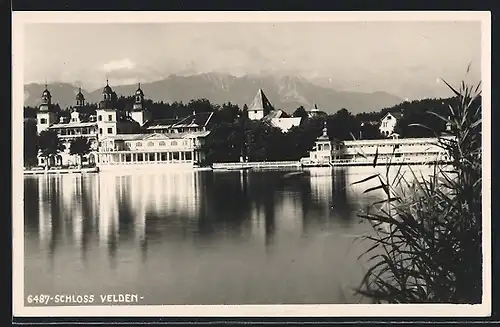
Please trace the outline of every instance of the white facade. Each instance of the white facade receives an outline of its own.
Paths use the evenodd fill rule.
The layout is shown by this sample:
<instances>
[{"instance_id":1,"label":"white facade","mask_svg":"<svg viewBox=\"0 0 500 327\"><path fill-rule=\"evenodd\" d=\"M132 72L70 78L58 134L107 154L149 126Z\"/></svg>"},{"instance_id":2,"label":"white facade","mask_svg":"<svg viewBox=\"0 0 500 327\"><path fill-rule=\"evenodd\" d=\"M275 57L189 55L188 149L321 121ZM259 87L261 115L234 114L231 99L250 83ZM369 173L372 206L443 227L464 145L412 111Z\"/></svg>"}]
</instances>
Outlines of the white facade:
<instances>
[{"instance_id":1,"label":"white facade","mask_svg":"<svg viewBox=\"0 0 500 327\"><path fill-rule=\"evenodd\" d=\"M381 119L380 123L379 130L382 135L389 137L393 134L398 120L399 119L401 118L401 115L396 114L392 113L388 113Z\"/></svg>"},{"instance_id":2,"label":"white facade","mask_svg":"<svg viewBox=\"0 0 500 327\"><path fill-rule=\"evenodd\" d=\"M399 161L403 160L408 162L415 161L449 160L449 158L444 149L440 147L438 138L407 138L403 139L364 140L350 141L344 141L339 154L339 158L344 159L374 160L376 153L379 160L394 160Z\"/></svg>"},{"instance_id":3,"label":"white facade","mask_svg":"<svg viewBox=\"0 0 500 327\"><path fill-rule=\"evenodd\" d=\"M135 110L131 112L131 118L135 121L141 126L143 126L147 121L151 120L151 112L146 110L136 111Z\"/></svg>"},{"instance_id":4,"label":"white facade","mask_svg":"<svg viewBox=\"0 0 500 327\"><path fill-rule=\"evenodd\" d=\"M50 126L57 122L57 114L53 112L49 111L39 111L37 114L37 133L39 134L43 131L47 130Z\"/></svg>"},{"instance_id":5,"label":"white facade","mask_svg":"<svg viewBox=\"0 0 500 327\"><path fill-rule=\"evenodd\" d=\"M396 139L360 140L346 141L338 143L333 143L322 136L317 140L313 149L310 153L308 157L300 159L304 165L316 166L342 164L373 164L376 156L379 164L391 163L396 164L406 163L411 164L432 163L438 161L448 162L450 158L449 154L440 146L440 142L438 138L418 138Z\"/></svg>"},{"instance_id":6,"label":"white facade","mask_svg":"<svg viewBox=\"0 0 500 327\"><path fill-rule=\"evenodd\" d=\"M101 169L106 169L110 168L117 169L117 167L132 166L138 167L146 165L177 165L182 164L193 167L196 166L205 159L205 155L202 149L205 139L209 135L209 131L203 132L162 134L157 133L151 134L127 134L111 136L102 140L98 155L99 156L97 165Z\"/></svg>"},{"instance_id":7,"label":"white facade","mask_svg":"<svg viewBox=\"0 0 500 327\"><path fill-rule=\"evenodd\" d=\"M249 120L261 120L270 113L273 109L273 107L261 89L259 89L250 106L247 111Z\"/></svg>"},{"instance_id":8,"label":"white facade","mask_svg":"<svg viewBox=\"0 0 500 327\"><path fill-rule=\"evenodd\" d=\"M302 117L291 117L289 118L272 118L271 120L271 124L275 127L280 128L284 133L288 132L291 128L295 126L299 126L301 122Z\"/></svg>"}]
</instances>

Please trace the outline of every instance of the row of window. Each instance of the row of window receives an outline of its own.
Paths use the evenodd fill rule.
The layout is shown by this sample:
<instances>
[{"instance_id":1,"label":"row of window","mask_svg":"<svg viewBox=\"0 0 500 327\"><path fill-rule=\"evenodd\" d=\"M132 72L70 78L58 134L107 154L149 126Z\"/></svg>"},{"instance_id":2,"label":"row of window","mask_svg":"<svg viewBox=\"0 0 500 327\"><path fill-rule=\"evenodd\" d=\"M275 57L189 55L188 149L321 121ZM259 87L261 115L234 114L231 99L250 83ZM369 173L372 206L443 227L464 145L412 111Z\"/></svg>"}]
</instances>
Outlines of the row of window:
<instances>
[{"instance_id":1,"label":"row of window","mask_svg":"<svg viewBox=\"0 0 500 327\"><path fill-rule=\"evenodd\" d=\"M429 146L434 144L424 143L408 143L406 144L389 144L369 145L348 145L344 147L347 148L372 148L376 147L380 148L387 147L405 147L424 146Z\"/></svg>"},{"instance_id":2,"label":"row of window","mask_svg":"<svg viewBox=\"0 0 500 327\"><path fill-rule=\"evenodd\" d=\"M203 128L199 127L195 128L177 128L173 129L159 128L150 128L151 131L157 133L165 133L163 134L174 133L193 132L199 132L203 131Z\"/></svg>"},{"instance_id":3,"label":"row of window","mask_svg":"<svg viewBox=\"0 0 500 327\"><path fill-rule=\"evenodd\" d=\"M151 147L155 146L155 142L150 141L148 142L147 142L146 146ZM172 146L176 146L179 144L178 142L174 140L175 141L170 141L169 145ZM182 146L187 146L189 145L189 141L187 140L183 140L180 144L184 145ZM166 142L164 141L159 141L158 144L158 146L166 146ZM142 147L144 143L140 142L136 142L135 145L137 147ZM131 142L125 142L125 144L129 147L131 146Z\"/></svg>"},{"instance_id":4,"label":"row of window","mask_svg":"<svg viewBox=\"0 0 500 327\"><path fill-rule=\"evenodd\" d=\"M113 115L109 114L108 117L108 121L113 121ZM102 115L99 115L98 117L98 121L103 121L103 119Z\"/></svg>"},{"instance_id":5,"label":"row of window","mask_svg":"<svg viewBox=\"0 0 500 327\"><path fill-rule=\"evenodd\" d=\"M95 133L95 129L91 128L81 128L81 130L77 129L61 129L59 132L60 135L89 135Z\"/></svg>"},{"instance_id":6,"label":"row of window","mask_svg":"<svg viewBox=\"0 0 500 327\"><path fill-rule=\"evenodd\" d=\"M109 128L107 128L107 133L109 134L113 134L113 128L111 127ZM101 134L103 134L103 129L101 128L99 128L99 134L103 135Z\"/></svg>"},{"instance_id":7,"label":"row of window","mask_svg":"<svg viewBox=\"0 0 500 327\"><path fill-rule=\"evenodd\" d=\"M166 161L180 161L178 160L188 161L193 160L193 156L192 152L168 152L156 153L140 153L126 154L121 157L116 157L117 161L112 159L111 162L142 162L147 161L151 162ZM110 162L109 158L105 155L102 160L104 162Z\"/></svg>"}]
</instances>

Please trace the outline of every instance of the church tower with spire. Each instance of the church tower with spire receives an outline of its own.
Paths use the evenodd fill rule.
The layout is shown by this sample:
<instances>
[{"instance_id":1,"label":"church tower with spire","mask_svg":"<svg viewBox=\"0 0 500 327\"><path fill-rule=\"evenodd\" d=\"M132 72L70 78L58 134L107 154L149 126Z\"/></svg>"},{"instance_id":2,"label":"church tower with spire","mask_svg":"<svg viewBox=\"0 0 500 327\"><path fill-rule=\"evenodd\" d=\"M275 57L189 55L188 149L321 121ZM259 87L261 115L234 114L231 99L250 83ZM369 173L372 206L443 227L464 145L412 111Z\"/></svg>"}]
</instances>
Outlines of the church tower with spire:
<instances>
[{"instance_id":1,"label":"church tower with spire","mask_svg":"<svg viewBox=\"0 0 500 327\"><path fill-rule=\"evenodd\" d=\"M48 129L52 124L56 123L57 119L57 114L55 111L55 107L52 103L52 96L50 92L47 87L47 84L45 84L45 89L42 94L41 99L42 100L37 113L37 132L38 134L43 131Z\"/></svg>"},{"instance_id":2,"label":"church tower with spire","mask_svg":"<svg viewBox=\"0 0 500 327\"><path fill-rule=\"evenodd\" d=\"M144 93L139 83L136 91L134 95L134 102L133 107L131 113L131 118L137 122L141 126L142 126L148 121L151 119L151 112L144 107Z\"/></svg>"}]
</instances>

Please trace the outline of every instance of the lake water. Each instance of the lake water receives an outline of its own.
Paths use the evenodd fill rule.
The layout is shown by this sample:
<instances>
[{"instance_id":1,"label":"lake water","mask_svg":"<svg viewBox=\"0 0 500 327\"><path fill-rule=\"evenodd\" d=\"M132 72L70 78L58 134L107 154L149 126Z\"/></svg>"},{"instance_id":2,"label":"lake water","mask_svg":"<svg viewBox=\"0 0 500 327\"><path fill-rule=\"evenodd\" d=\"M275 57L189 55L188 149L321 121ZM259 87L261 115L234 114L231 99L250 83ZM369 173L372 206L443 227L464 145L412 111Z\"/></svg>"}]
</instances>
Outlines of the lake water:
<instances>
[{"instance_id":1,"label":"lake water","mask_svg":"<svg viewBox=\"0 0 500 327\"><path fill-rule=\"evenodd\" d=\"M357 303L365 301L351 291L360 283L363 273L363 262L356 257L370 245L357 240L357 236L371 232L371 227L357 218L357 212L375 199L362 194L363 190L375 184L349 185L373 173L373 167L339 169L319 168L304 170L302 174L294 175L286 171L260 171L136 172L132 174L106 173L84 175L28 176L24 177L25 294L80 294L139 294L141 304L272 304Z\"/></svg>"}]
</instances>

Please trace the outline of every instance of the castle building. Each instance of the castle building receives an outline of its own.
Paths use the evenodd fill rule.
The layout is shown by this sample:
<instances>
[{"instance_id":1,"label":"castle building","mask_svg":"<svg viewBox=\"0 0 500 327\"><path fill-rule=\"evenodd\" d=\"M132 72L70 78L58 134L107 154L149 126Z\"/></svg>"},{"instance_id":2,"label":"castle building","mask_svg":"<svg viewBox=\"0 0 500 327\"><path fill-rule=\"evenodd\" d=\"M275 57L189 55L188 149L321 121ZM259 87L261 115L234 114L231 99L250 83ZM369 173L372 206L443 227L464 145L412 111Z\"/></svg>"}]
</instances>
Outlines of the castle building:
<instances>
[{"instance_id":1,"label":"castle building","mask_svg":"<svg viewBox=\"0 0 500 327\"><path fill-rule=\"evenodd\" d=\"M42 96L42 101L37 113L37 134L47 130L55 131L65 148L56 155L46 158L39 153L38 158L38 166L74 166L87 163L94 164L101 168L112 167L119 165L153 163L169 164L173 163L193 166L201 162L205 157L202 147L204 140L210 132L210 128L213 124L212 119L213 113L201 113L192 115L177 121L166 128L160 123L153 121L151 113L145 106L144 93L139 84L134 96L134 102L131 110L118 109L117 102L117 96L107 81L102 93L102 99L99 103L94 116L84 112L85 98L80 89L75 98L77 104L71 108L69 118L55 111L55 107L52 103L52 97L46 86ZM84 156L72 155L70 151L73 140L82 138L90 142L90 152Z\"/></svg>"}]
</instances>

